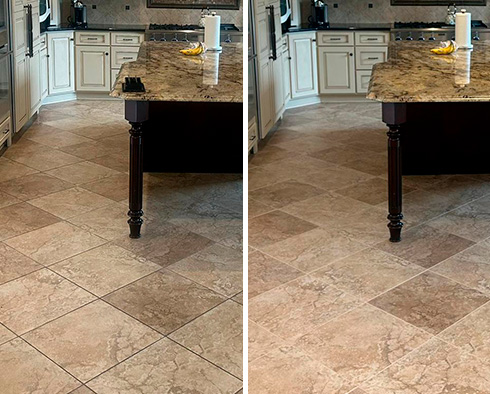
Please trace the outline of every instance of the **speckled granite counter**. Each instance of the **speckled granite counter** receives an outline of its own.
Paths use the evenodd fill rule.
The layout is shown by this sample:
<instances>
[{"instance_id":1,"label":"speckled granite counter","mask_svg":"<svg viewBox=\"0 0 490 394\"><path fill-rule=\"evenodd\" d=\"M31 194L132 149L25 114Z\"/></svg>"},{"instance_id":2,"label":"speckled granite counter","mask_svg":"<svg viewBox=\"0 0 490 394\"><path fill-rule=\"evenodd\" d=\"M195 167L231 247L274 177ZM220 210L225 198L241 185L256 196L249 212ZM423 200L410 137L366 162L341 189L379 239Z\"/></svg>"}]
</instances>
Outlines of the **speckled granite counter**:
<instances>
[{"instance_id":1,"label":"speckled granite counter","mask_svg":"<svg viewBox=\"0 0 490 394\"><path fill-rule=\"evenodd\" d=\"M187 46L183 43L155 42L143 42L137 60L123 65L110 95L132 101L167 101L190 102L218 102L239 103L243 102L243 47L242 43L237 44L223 43L223 49L220 54L209 52L201 56L194 57L182 55L179 51ZM135 77L141 77L146 89L145 93L124 93L121 88L126 76Z\"/></svg>"},{"instance_id":2,"label":"speckled granite counter","mask_svg":"<svg viewBox=\"0 0 490 394\"><path fill-rule=\"evenodd\" d=\"M451 55L440 56L431 53L430 49L436 46L434 42L390 42L388 61L374 66L367 98L388 103L421 102L490 102L490 41L483 41L474 45L474 51L460 50Z\"/></svg>"}]
</instances>

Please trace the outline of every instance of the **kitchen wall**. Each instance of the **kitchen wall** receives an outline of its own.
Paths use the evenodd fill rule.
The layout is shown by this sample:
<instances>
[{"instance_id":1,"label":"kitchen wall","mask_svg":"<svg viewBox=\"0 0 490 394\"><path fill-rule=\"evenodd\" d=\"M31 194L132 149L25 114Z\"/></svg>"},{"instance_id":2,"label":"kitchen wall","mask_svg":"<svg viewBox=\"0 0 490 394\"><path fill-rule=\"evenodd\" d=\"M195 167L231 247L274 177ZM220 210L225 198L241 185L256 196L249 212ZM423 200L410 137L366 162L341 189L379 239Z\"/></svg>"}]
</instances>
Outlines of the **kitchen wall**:
<instances>
[{"instance_id":1,"label":"kitchen wall","mask_svg":"<svg viewBox=\"0 0 490 394\"><path fill-rule=\"evenodd\" d=\"M87 5L87 18L89 23L99 24L103 23L128 24L141 24L146 25L150 23L159 23L163 24L167 23L178 24L198 24L200 16L200 10L192 9L170 9L146 8L146 0L82 0L83 3ZM239 10L216 10L222 19L222 23L233 23L239 27L243 27L243 8ZM70 0L63 0L64 18L68 17ZM125 10L126 5L130 5L130 10ZM96 10L92 9L92 5L97 5Z\"/></svg>"},{"instance_id":2,"label":"kitchen wall","mask_svg":"<svg viewBox=\"0 0 490 394\"><path fill-rule=\"evenodd\" d=\"M390 6L390 0L327 0L326 3L329 7L329 12L330 22L335 23L359 23L406 21L421 21L425 22L444 21L447 11L447 7L441 6ZM465 7L468 11L472 13L472 18L490 22L490 2L488 7ZM302 20L307 24L307 18L311 13L309 0L301 0L302 16ZM334 3L338 3L338 8L333 7ZM369 3L373 4L373 8L368 8ZM452 1L448 0L448 4Z\"/></svg>"}]
</instances>

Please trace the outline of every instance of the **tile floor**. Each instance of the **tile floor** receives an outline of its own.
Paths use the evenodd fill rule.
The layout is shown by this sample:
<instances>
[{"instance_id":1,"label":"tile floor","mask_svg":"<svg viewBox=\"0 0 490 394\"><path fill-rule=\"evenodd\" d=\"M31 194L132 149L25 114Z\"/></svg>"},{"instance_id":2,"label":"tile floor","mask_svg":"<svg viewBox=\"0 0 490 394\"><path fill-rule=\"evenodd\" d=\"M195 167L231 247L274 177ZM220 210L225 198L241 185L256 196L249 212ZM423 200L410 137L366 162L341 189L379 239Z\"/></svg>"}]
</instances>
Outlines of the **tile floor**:
<instances>
[{"instance_id":1,"label":"tile floor","mask_svg":"<svg viewBox=\"0 0 490 394\"><path fill-rule=\"evenodd\" d=\"M380 106L374 103L324 104L287 111L279 128L264 149L250 160L249 176L249 394L297 393L318 394L453 394L490 393L490 183L481 176L404 176L404 210L406 221L402 244L389 244L387 227L386 128L380 121Z\"/></svg>"},{"instance_id":2,"label":"tile floor","mask_svg":"<svg viewBox=\"0 0 490 394\"><path fill-rule=\"evenodd\" d=\"M36 122L0 159L0 339L0 393L5 394L34 393L58 394L117 393L238 393L242 386L242 179L235 175L145 174L145 206L147 210L142 239L128 239L127 213L128 126L124 120L122 103L112 101L80 101L43 107Z\"/></svg>"}]
</instances>

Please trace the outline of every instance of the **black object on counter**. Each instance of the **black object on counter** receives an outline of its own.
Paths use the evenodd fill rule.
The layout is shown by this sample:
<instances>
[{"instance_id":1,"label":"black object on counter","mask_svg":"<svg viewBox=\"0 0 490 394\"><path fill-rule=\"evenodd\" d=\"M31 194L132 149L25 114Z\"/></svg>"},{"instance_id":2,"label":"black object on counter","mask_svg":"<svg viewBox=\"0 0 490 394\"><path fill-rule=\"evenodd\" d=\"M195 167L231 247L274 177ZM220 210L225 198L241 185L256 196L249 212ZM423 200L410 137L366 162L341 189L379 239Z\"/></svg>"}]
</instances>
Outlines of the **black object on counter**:
<instances>
[{"instance_id":1,"label":"black object on counter","mask_svg":"<svg viewBox=\"0 0 490 394\"><path fill-rule=\"evenodd\" d=\"M144 85L142 82L140 77L126 77L122 87L124 93L125 92L145 92L146 90Z\"/></svg>"}]
</instances>

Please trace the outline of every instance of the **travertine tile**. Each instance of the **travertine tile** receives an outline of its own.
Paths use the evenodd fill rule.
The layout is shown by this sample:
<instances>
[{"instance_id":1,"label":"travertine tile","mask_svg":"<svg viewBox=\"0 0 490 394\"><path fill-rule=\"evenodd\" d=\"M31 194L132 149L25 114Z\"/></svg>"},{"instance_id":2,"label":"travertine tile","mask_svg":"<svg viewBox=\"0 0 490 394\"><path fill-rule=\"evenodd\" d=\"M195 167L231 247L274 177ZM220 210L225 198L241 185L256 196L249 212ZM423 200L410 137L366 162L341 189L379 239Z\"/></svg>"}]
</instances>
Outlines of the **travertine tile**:
<instances>
[{"instance_id":1,"label":"travertine tile","mask_svg":"<svg viewBox=\"0 0 490 394\"><path fill-rule=\"evenodd\" d=\"M179 328L183 325L222 302L225 298L212 291L169 271L162 270L135 282L105 297L108 302L132 316L162 333L167 334Z\"/></svg>"},{"instance_id":2,"label":"travertine tile","mask_svg":"<svg viewBox=\"0 0 490 394\"><path fill-rule=\"evenodd\" d=\"M430 185L425 188L426 190L431 191L437 194L452 198L455 201L460 204L464 204L490 193L490 184L476 180L464 175L455 175L438 182Z\"/></svg>"},{"instance_id":3,"label":"travertine tile","mask_svg":"<svg viewBox=\"0 0 490 394\"><path fill-rule=\"evenodd\" d=\"M9 330L5 327L2 325L0 325L0 345L11 340L15 338L16 336L13 332Z\"/></svg>"},{"instance_id":4,"label":"travertine tile","mask_svg":"<svg viewBox=\"0 0 490 394\"><path fill-rule=\"evenodd\" d=\"M99 300L77 310L26 334L23 338L81 381L85 382L129 357L162 337L161 335L104 302Z\"/></svg>"},{"instance_id":5,"label":"travertine tile","mask_svg":"<svg viewBox=\"0 0 490 394\"><path fill-rule=\"evenodd\" d=\"M231 299L236 302L242 305L243 305L243 292L241 292L239 293L233 297Z\"/></svg>"},{"instance_id":6,"label":"travertine tile","mask_svg":"<svg viewBox=\"0 0 490 394\"><path fill-rule=\"evenodd\" d=\"M0 183L0 190L1 190L21 200L25 201L37 198L49 194L65 190L73 186L71 183L63 181L57 178L42 173L38 173Z\"/></svg>"},{"instance_id":7,"label":"travertine tile","mask_svg":"<svg viewBox=\"0 0 490 394\"><path fill-rule=\"evenodd\" d=\"M92 182L107 177L118 174L118 172L109 168L90 162L82 162L54 169L47 172L49 174L66 181L76 184L80 184Z\"/></svg>"},{"instance_id":8,"label":"travertine tile","mask_svg":"<svg viewBox=\"0 0 490 394\"><path fill-rule=\"evenodd\" d=\"M168 266L209 246L213 243L211 240L194 233L185 230L172 224L163 222L157 226L147 227L145 231L140 239L130 239L127 235L114 241L117 244L141 257L147 258L151 261L164 267Z\"/></svg>"},{"instance_id":9,"label":"travertine tile","mask_svg":"<svg viewBox=\"0 0 490 394\"><path fill-rule=\"evenodd\" d=\"M44 265L50 265L105 243L106 241L66 222L60 222L5 241L10 246L38 262Z\"/></svg>"},{"instance_id":10,"label":"travertine tile","mask_svg":"<svg viewBox=\"0 0 490 394\"><path fill-rule=\"evenodd\" d=\"M22 201L9 194L2 192L0 192L0 208L2 208L16 204L20 203Z\"/></svg>"},{"instance_id":11,"label":"travertine tile","mask_svg":"<svg viewBox=\"0 0 490 394\"><path fill-rule=\"evenodd\" d=\"M59 221L59 218L50 214L27 203L22 202L8 207L0 208L0 227L2 230L0 234L0 240L5 240L35 230L39 228L53 224Z\"/></svg>"},{"instance_id":12,"label":"travertine tile","mask_svg":"<svg viewBox=\"0 0 490 394\"><path fill-rule=\"evenodd\" d=\"M38 133L30 133L25 136L29 140L45 145L56 148L60 148L68 146L82 143L86 142L90 142L90 139L65 131L51 129L49 130L44 130ZM68 119L66 121L72 122L74 120ZM49 122L45 124L52 123Z\"/></svg>"},{"instance_id":13,"label":"travertine tile","mask_svg":"<svg viewBox=\"0 0 490 394\"><path fill-rule=\"evenodd\" d=\"M86 213L90 211L110 204L112 201L98 194L91 192L79 187L76 187L54 193L38 198L29 201L30 204L61 218L66 219Z\"/></svg>"},{"instance_id":14,"label":"travertine tile","mask_svg":"<svg viewBox=\"0 0 490 394\"><path fill-rule=\"evenodd\" d=\"M33 174L39 171L33 169L22 164L17 163L4 157L0 157L0 182L2 182L32 174Z\"/></svg>"},{"instance_id":15,"label":"travertine tile","mask_svg":"<svg viewBox=\"0 0 490 394\"><path fill-rule=\"evenodd\" d=\"M254 165L259 166L271 163L276 161L281 160L287 159L295 156L299 153L295 152L292 152L283 148L278 146L271 145L265 147L261 152L261 154L253 157L251 161Z\"/></svg>"},{"instance_id":16,"label":"travertine tile","mask_svg":"<svg viewBox=\"0 0 490 394\"><path fill-rule=\"evenodd\" d=\"M0 346L0 376L0 385L2 392L7 394L26 393L38 393L65 394L70 392L81 384L78 381L63 370L31 346L21 339L15 339Z\"/></svg>"},{"instance_id":17,"label":"travertine tile","mask_svg":"<svg viewBox=\"0 0 490 394\"><path fill-rule=\"evenodd\" d=\"M340 166L331 166L320 171L311 173L303 179L303 181L312 185L316 186L325 190L332 191L358 184L359 183L373 178L373 176L364 172L358 171L348 168Z\"/></svg>"},{"instance_id":18,"label":"travertine tile","mask_svg":"<svg viewBox=\"0 0 490 394\"><path fill-rule=\"evenodd\" d=\"M399 362L390 367L361 386L367 394L398 394L421 393L441 394L450 393L487 393L490 389L488 378L490 374L490 366L486 364L454 347L437 339L432 339Z\"/></svg>"},{"instance_id":19,"label":"travertine tile","mask_svg":"<svg viewBox=\"0 0 490 394\"><path fill-rule=\"evenodd\" d=\"M119 288L160 269L161 267L157 265L136 256L124 249L115 245L107 244L90 250L51 266L51 269L87 290L100 297Z\"/></svg>"},{"instance_id":20,"label":"travertine tile","mask_svg":"<svg viewBox=\"0 0 490 394\"><path fill-rule=\"evenodd\" d=\"M101 144L95 141L88 141L76 144L72 144L68 146L61 147L60 150L64 152L80 158L86 160L90 160L99 157L105 156L109 154L119 153L122 151L119 149Z\"/></svg>"},{"instance_id":21,"label":"travertine tile","mask_svg":"<svg viewBox=\"0 0 490 394\"><path fill-rule=\"evenodd\" d=\"M169 266L168 269L173 271L215 291L225 296L230 297L242 290L243 262L243 253L234 249L215 244L200 251Z\"/></svg>"},{"instance_id":22,"label":"travertine tile","mask_svg":"<svg viewBox=\"0 0 490 394\"><path fill-rule=\"evenodd\" d=\"M264 166L267 170L272 171L278 176L282 177L282 180L289 179L293 179L301 181L309 177L312 173L322 171L335 165L309 156L298 156L291 159L278 161Z\"/></svg>"},{"instance_id":23,"label":"travertine tile","mask_svg":"<svg viewBox=\"0 0 490 394\"><path fill-rule=\"evenodd\" d=\"M303 137L299 139L295 139L290 141L283 142L277 145L277 146L286 150L290 152L290 155L296 153L313 153L325 149L326 142L325 139L315 136L303 135ZM332 143L327 145L333 145Z\"/></svg>"},{"instance_id":24,"label":"travertine tile","mask_svg":"<svg viewBox=\"0 0 490 394\"><path fill-rule=\"evenodd\" d=\"M274 211L254 218L249 221L249 242L251 246L257 247L261 247L278 242L295 235L300 234L313 229L316 225L301 219L280 211Z\"/></svg>"},{"instance_id":25,"label":"travertine tile","mask_svg":"<svg viewBox=\"0 0 490 394\"><path fill-rule=\"evenodd\" d=\"M366 301L415 276L423 271L421 267L387 253L371 248L359 252L337 261L313 273L312 277L318 278L332 284L336 287L365 301Z\"/></svg>"},{"instance_id":26,"label":"travertine tile","mask_svg":"<svg viewBox=\"0 0 490 394\"><path fill-rule=\"evenodd\" d=\"M257 296L249 301L249 318L271 332L283 338L293 338L304 334L325 323L331 319L354 308L361 303L355 298L337 289L320 279L309 276L305 276Z\"/></svg>"},{"instance_id":27,"label":"travertine tile","mask_svg":"<svg viewBox=\"0 0 490 394\"><path fill-rule=\"evenodd\" d=\"M345 382L339 375L325 366L294 347L288 346L284 346L250 363L249 370L249 393L264 393L273 394L296 393L323 394L346 394L353 386L349 382Z\"/></svg>"},{"instance_id":28,"label":"travertine tile","mask_svg":"<svg viewBox=\"0 0 490 394\"><path fill-rule=\"evenodd\" d=\"M125 173L129 173L129 155L125 154L111 154L106 156L100 157L90 160L90 161L94 163L111 169L120 172Z\"/></svg>"},{"instance_id":29,"label":"travertine tile","mask_svg":"<svg viewBox=\"0 0 490 394\"><path fill-rule=\"evenodd\" d=\"M303 274L300 271L273 258L258 251L256 251L249 254L248 259L248 294L250 298L297 278Z\"/></svg>"},{"instance_id":30,"label":"travertine tile","mask_svg":"<svg viewBox=\"0 0 490 394\"><path fill-rule=\"evenodd\" d=\"M129 124L124 127L110 123L104 124L97 124L86 127L76 128L71 130L71 132L82 136L88 138L92 139L97 140L111 136L121 134L129 134L128 132L130 127Z\"/></svg>"},{"instance_id":31,"label":"travertine tile","mask_svg":"<svg viewBox=\"0 0 490 394\"><path fill-rule=\"evenodd\" d=\"M365 245L359 243L337 231L326 229L318 228L295 236L290 237L282 241L260 248L263 252L300 270L305 272L309 272L333 262L334 261L364 249Z\"/></svg>"},{"instance_id":32,"label":"travertine tile","mask_svg":"<svg viewBox=\"0 0 490 394\"><path fill-rule=\"evenodd\" d=\"M6 282L17 278L42 268L42 266L38 264L31 259L25 256L14 249L0 242L0 285Z\"/></svg>"},{"instance_id":33,"label":"travertine tile","mask_svg":"<svg viewBox=\"0 0 490 394\"><path fill-rule=\"evenodd\" d=\"M357 386L369 377L377 373L404 356L431 338L431 335L408 324L386 313L367 304L343 315L329 322L297 340L296 345L302 349L309 355L334 371L345 380Z\"/></svg>"},{"instance_id":34,"label":"travertine tile","mask_svg":"<svg viewBox=\"0 0 490 394\"><path fill-rule=\"evenodd\" d=\"M56 274L51 272L45 268L0 286L0 303L2 307L0 311L0 322L19 335L31 330L47 322L84 305L94 300L94 296Z\"/></svg>"},{"instance_id":35,"label":"travertine tile","mask_svg":"<svg viewBox=\"0 0 490 394\"><path fill-rule=\"evenodd\" d=\"M109 371L101 375L87 384L92 389L99 394L113 394L132 391L144 394L152 394L158 392L167 393L180 392L185 393L198 392L204 394L233 394L241 388L241 381L178 345L168 339L164 339L147 348Z\"/></svg>"},{"instance_id":36,"label":"travertine tile","mask_svg":"<svg viewBox=\"0 0 490 394\"><path fill-rule=\"evenodd\" d=\"M129 178L127 174L118 174L113 176L112 176L101 179L97 181L85 184L82 186L83 188L98 194L115 201L124 201L128 200Z\"/></svg>"},{"instance_id":37,"label":"travertine tile","mask_svg":"<svg viewBox=\"0 0 490 394\"><path fill-rule=\"evenodd\" d=\"M249 189L250 191L267 186L271 185L278 182L286 180L289 178L287 174L283 173L276 173L274 169L270 169L266 166L262 167L257 167L249 169Z\"/></svg>"},{"instance_id":38,"label":"travertine tile","mask_svg":"<svg viewBox=\"0 0 490 394\"><path fill-rule=\"evenodd\" d=\"M94 394L94 392L85 386L80 386L80 387L73 391L68 394Z\"/></svg>"},{"instance_id":39,"label":"travertine tile","mask_svg":"<svg viewBox=\"0 0 490 394\"><path fill-rule=\"evenodd\" d=\"M275 209L274 208L253 199L249 197L248 200L248 213L249 219L266 213L271 211Z\"/></svg>"},{"instance_id":40,"label":"travertine tile","mask_svg":"<svg viewBox=\"0 0 490 394\"><path fill-rule=\"evenodd\" d=\"M433 334L437 334L480 306L488 302L490 298L476 291L433 273L423 273L369 302L370 303L408 322Z\"/></svg>"},{"instance_id":41,"label":"travertine tile","mask_svg":"<svg viewBox=\"0 0 490 394\"><path fill-rule=\"evenodd\" d=\"M243 320L242 307L238 304L228 300L210 311L171 334L170 338L215 364L237 377L241 379L243 366Z\"/></svg>"},{"instance_id":42,"label":"travertine tile","mask_svg":"<svg viewBox=\"0 0 490 394\"><path fill-rule=\"evenodd\" d=\"M376 245L376 247L387 252L402 258L426 268L430 268L436 264L469 247L475 244L474 242L457 236L452 234L440 231L428 226L423 225L404 232L402 235L402 242L396 243L389 242L388 240Z\"/></svg>"},{"instance_id":43,"label":"travertine tile","mask_svg":"<svg viewBox=\"0 0 490 394\"><path fill-rule=\"evenodd\" d=\"M248 359L249 363L267 354L267 353L284 345L286 341L276 336L250 320L248 323Z\"/></svg>"},{"instance_id":44,"label":"travertine tile","mask_svg":"<svg viewBox=\"0 0 490 394\"><path fill-rule=\"evenodd\" d=\"M250 192L250 196L258 201L275 208L280 208L292 203L302 201L315 196L325 193L325 191L310 185L292 180L289 180L259 189Z\"/></svg>"}]
</instances>

